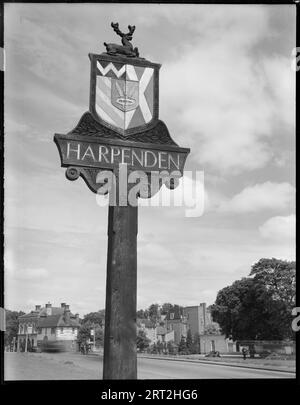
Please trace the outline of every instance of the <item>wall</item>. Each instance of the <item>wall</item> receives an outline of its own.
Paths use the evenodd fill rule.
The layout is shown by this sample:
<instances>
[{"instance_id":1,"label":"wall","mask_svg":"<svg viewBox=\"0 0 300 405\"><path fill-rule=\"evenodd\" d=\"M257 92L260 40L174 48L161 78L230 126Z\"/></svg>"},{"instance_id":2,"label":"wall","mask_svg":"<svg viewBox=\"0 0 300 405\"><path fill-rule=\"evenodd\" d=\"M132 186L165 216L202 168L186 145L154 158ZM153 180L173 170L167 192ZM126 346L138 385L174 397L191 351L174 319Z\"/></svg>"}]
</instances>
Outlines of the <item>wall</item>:
<instances>
[{"instance_id":1,"label":"wall","mask_svg":"<svg viewBox=\"0 0 300 405\"><path fill-rule=\"evenodd\" d=\"M157 339L156 330L156 328L143 328L145 329L141 329L145 332L147 338L150 339L150 345L156 343Z\"/></svg>"},{"instance_id":2,"label":"wall","mask_svg":"<svg viewBox=\"0 0 300 405\"><path fill-rule=\"evenodd\" d=\"M68 327L64 327L62 328L58 327L57 329L56 327L56 339L59 340L75 340L77 337L77 328Z\"/></svg>"},{"instance_id":3,"label":"wall","mask_svg":"<svg viewBox=\"0 0 300 405\"><path fill-rule=\"evenodd\" d=\"M201 353L204 354L208 353L213 350L212 343L213 340L215 343L215 351L219 351L221 353L226 353L228 352L228 348L227 341L225 337L225 335L201 335L200 338L200 343Z\"/></svg>"},{"instance_id":4,"label":"wall","mask_svg":"<svg viewBox=\"0 0 300 405\"><path fill-rule=\"evenodd\" d=\"M180 321L172 321L168 320L167 323L167 328L168 332L173 331L174 331L174 342L177 344L179 344L182 336L186 337L187 335L187 329L186 324L185 324Z\"/></svg>"}]
</instances>

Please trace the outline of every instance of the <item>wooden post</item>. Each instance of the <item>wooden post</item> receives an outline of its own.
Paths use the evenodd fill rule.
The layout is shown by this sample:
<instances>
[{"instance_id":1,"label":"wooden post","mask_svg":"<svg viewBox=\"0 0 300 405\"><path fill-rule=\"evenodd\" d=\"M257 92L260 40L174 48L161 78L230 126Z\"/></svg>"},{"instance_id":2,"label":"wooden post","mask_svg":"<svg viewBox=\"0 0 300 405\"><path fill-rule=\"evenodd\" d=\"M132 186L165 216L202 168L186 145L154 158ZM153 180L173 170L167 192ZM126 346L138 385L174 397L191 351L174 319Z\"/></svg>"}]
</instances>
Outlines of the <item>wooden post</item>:
<instances>
[{"instance_id":1,"label":"wooden post","mask_svg":"<svg viewBox=\"0 0 300 405\"><path fill-rule=\"evenodd\" d=\"M105 325L104 352L103 379L137 379L136 336L136 305L137 283L137 221L138 207L129 206L110 206L108 218L108 244L107 267L106 302Z\"/></svg>"}]
</instances>

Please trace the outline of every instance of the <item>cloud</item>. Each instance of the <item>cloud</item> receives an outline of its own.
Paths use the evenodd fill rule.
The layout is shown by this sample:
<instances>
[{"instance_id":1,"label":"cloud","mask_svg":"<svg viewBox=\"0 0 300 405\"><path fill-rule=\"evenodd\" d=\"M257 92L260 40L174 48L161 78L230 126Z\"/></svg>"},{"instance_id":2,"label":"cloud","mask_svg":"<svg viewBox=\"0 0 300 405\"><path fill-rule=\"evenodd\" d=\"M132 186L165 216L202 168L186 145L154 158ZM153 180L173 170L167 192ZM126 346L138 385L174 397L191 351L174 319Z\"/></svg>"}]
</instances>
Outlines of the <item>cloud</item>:
<instances>
[{"instance_id":1,"label":"cloud","mask_svg":"<svg viewBox=\"0 0 300 405\"><path fill-rule=\"evenodd\" d=\"M27 280L33 282L35 281L38 282L43 279L47 279L49 277L49 273L47 269L43 268L27 268L23 269L19 268L9 268L8 275L18 280Z\"/></svg>"},{"instance_id":2,"label":"cloud","mask_svg":"<svg viewBox=\"0 0 300 405\"><path fill-rule=\"evenodd\" d=\"M167 211L167 215L176 216L180 215L190 217L198 217L203 215L204 209L211 204L205 189L204 180L204 172L200 171L192 172L187 170L178 181L178 186L173 190L171 190L164 185L161 188L151 199L139 199L139 206L148 207L148 206L155 207L175 207L178 208Z\"/></svg>"},{"instance_id":3,"label":"cloud","mask_svg":"<svg viewBox=\"0 0 300 405\"><path fill-rule=\"evenodd\" d=\"M267 220L263 225L259 227L259 232L263 238L281 242L282 243L291 243L295 238L295 233L296 219L294 214L289 216L279 216L273 217Z\"/></svg>"},{"instance_id":4,"label":"cloud","mask_svg":"<svg viewBox=\"0 0 300 405\"><path fill-rule=\"evenodd\" d=\"M269 181L264 183L251 186L245 188L231 199L221 203L218 209L219 212L229 212L240 213L257 212L261 210L282 210L290 208L295 196L295 189L290 183L274 183Z\"/></svg>"},{"instance_id":5,"label":"cloud","mask_svg":"<svg viewBox=\"0 0 300 405\"><path fill-rule=\"evenodd\" d=\"M271 55L258 58L253 49L268 33L268 18L264 9L257 8L255 12L248 15L233 10L232 18L222 20L209 16L206 21L207 33L201 30L201 36L194 33L194 39L181 48L177 58L171 62L167 62L161 69L161 115L170 123L171 129L180 143L191 147L191 157L199 164L216 170L237 173L264 167L273 158L273 152L269 147L270 137L276 128L274 122L279 123L289 128L293 126L294 92L294 73L290 68L290 61L288 57L275 57ZM257 29L245 29L245 26L256 26Z\"/></svg>"}]
</instances>

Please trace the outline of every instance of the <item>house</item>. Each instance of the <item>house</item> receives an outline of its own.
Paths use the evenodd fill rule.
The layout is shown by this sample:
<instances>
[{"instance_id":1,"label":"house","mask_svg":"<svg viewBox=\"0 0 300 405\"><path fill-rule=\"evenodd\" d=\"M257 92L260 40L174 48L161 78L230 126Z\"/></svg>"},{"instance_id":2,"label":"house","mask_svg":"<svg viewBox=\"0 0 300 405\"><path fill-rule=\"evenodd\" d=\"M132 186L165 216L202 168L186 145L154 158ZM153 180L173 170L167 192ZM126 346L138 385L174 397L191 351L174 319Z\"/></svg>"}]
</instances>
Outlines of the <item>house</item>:
<instances>
[{"instance_id":1,"label":"house","mask_svg":"<svg viewBox=\"0 0 300 405\"><path fill-rule=\"evenodd\" d=\"M187 325L188 329L190 329L193 336L197 334L201 335L206 333L208 329L214 329L216 332L220 329L218 324L215 322L213 322L210 312L205 303L200 303L199 306L188 306L183 309L184 316L186 317Z\"/></svg>"},{"instance_id":2,"label":"house","mask_svg":"<svg viewBox=\"0 0 300 405\"><path fill-rule=\"evenodd\" d=\"M157 326L156 330L157 338L157 342L167 343L170 341L175 341L175 337L174 330L170 330L169 333L166 328L162 326Z\"/></svg>"},{"instance_id":3,"label":"house","mask_svg":"<svg viewBox=\"0 0 300 405\"><path fill-rule=\"evenodd\" d=\"M211 351L218 351L221 353L231 353L236 351L236 343L231 340L221 333L221 329L218 323L213 321L209 307L206 306L206 303L200 303L199 306L189 306L184 308L183 312L186 318L187 328L190 329L193 337L197 334L200 335L200 352L204 354L208 353Z\"/></svg>"},{"instance_id":4,"label":"house","mask_svg":"<svg viewBox=\"0 0 300 405\"><path fill-rule=\"evenodd\" d=\"M76 347L77 334L80 326L79 318L79 314L72 315L68 305L62 303L60 307L52 307L51 303L47 303L43 309L40 305L36 305L35 309L29 313L19 317L19 329L17 339L17 346L19 351L35 350L40 347L43 343L56 341L61 343L65 346L66 350L74 350Z\"/></svg>"},{"instance_id":5,"label":"house","mask_svg":"<svg viewBox=\"0 0 300 405\"><path fill-rule=\"evenodd\" d=\"M137 329L139 330L143 330L145 333L146 337L150 340L149 344L151 345L157 342L156 326L151 320L147 319L138 319L137 322Z\"/></svg>"},{"instance_id":6,"label":"house","mask_svg":"<svg viewBox=\"0 0 300 405\"><path fill-rule=\"evenodd\" d=\"M181 308L177 305L175 305L167 314L165 318L165 325L168 333L169 332L174 331L174 343L179 344L182 336L186 337L187 335L187 325L186 318L183 313L183 309Z\"/></svg>"}]
</instances>

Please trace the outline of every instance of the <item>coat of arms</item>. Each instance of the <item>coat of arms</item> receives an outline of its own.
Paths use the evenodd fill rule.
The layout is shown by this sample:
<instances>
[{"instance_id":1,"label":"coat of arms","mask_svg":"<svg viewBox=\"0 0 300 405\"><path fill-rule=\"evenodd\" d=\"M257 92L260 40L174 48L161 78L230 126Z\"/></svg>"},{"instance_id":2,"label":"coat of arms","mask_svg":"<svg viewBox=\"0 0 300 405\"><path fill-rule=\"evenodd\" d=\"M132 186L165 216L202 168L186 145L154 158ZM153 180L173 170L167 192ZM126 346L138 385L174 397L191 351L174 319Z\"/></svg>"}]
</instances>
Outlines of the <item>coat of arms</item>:
<instances>
[{"instance_id":1,"label":"coat of arms","mask_svg":"<svg viewBox=\"0 0 300 405\"><path fill-rule=\"evenodd\" d=\"M124 136L142 131L155 124L158 119L158 77L160 65L148 61L139 57L137 48L130 50L129 45L123 46L104 43L108 51L99 55L90 54L91 62L91 79L90 110L94 117L104 125L110 128Z\"/></svg>"}]
</instances>

